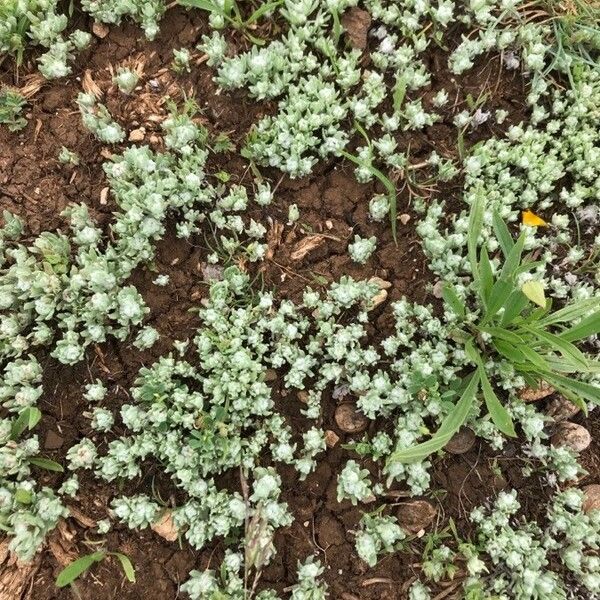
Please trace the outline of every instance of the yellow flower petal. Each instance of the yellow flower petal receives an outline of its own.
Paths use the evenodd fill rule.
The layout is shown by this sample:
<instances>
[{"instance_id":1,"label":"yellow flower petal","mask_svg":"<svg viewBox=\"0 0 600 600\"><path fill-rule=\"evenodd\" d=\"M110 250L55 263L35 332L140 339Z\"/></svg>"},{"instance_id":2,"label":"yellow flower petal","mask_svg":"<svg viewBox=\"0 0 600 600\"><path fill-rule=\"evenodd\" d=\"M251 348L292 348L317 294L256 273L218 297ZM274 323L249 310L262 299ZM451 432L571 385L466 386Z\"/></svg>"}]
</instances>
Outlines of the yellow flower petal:
<instances>
[{"instance_id":1,"label":"yellow flower petal","mask_svg":"<svg viewBox=\"0 0 600 600\"><path fill-rule=\"evenodd\" d=\"M546 226L549 224L530 210L522 211L522 220L523 224L529 226L533 227Z\"/></svg>"},{"instance_id":2,"label":"yellow flower petal","mask_svg":"<svg viewBox=\"0 0 600 600\"><path fill-rule=\"evenodd\" d=\"M543 284L539 281L531 280L523 284L521 289L527 298L544 309L546 305L546 301Z\"/></svg>"}]
</instances>

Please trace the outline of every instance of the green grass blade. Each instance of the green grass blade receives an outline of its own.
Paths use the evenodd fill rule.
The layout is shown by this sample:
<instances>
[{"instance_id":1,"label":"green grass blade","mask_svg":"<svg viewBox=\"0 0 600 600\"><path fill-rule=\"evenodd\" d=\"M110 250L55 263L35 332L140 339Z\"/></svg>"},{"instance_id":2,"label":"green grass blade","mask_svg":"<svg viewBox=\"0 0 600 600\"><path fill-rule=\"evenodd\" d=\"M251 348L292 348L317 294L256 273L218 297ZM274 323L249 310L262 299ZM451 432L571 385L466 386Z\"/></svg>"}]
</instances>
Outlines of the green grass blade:
<instances>
[{"instance_id":1,"label":"green grass blade","mask_svg":"<svg viewBox=\"0 0 600 600\"><path fill-rule=\"evenodd\" d=\"M525 357L526 361L528 361L534 369L550 370L550 366L545 357L541 355L530 346L526 344L521 344L516 347Z\"/></svg>"},{"instance_id":2,"label":"green grass blade","mask_svg":"<svg viewBox=\"0 0 600 600\"><path fill-rule=\"evenodd\" d=\"M521 351L516 348L513 344L506 342L500 339L493 340L493 344L499 353L501 354L511 362L518 364L526 361L525 357Z\"/></svg>"},{"instance_id":3,"label":"green grass blade","mask_svg":"<svg viewBox=\"0 0 600 600\"><path fill-rule=\"evenodd\" d=\"M494 279L492 267L486 246L484 246L481 251L480 256L479 269L481 290L483 299L486 306L489 301L494 283Z\"/></svg>"},{"instance_id":4,"label":"green grass blade","mask_svg":"<svg viewBox=\"0 0 600 600\"><path fill-rule=\"evenodd\" d=\"M74 581L90 568L94 563L99 562L105 558L106 554L101 551L83 556L66 566L59 574L56 580L56 586L60 588L70 584Z\"/></svg>"},{"instance_id":5,"label":"green grass blade","mask_svg":"<svg viewBox=\"0 0 600 600\"><path fill-rule=\"evenodd\" d=\"M371 165L366 164L355 156L345 151L341 151L341 154L350 161L369 170L383 185L387 192L388 199L390 203L390 215L392 234L394 241L397 241L397 203L396 188L389 178L376 168Z\"/></svg>"},{"instance_id":6,"label":"green grass blade","mask_svg":"<svg viewBox=\"0 0 600 600\"><path fill-rule=\"evenodd\" d=\"M583 370L587 369L588 363L588 359L576 346L560 337L543 330L529 326L523 326L524 329L532 333L537 338L549 346L554 351L558 352L567 360L571 360L575 366L579 366Z\"/></svg>"},{"instance_id":7,"label":"green grass blade","mask_svg":"<svg viewBox=\"0 0 600 600\"><path fill-rule=\"evenodd\" d=\"M36 407L29 407L22 410L12 426L11 433L11 439L16 441L26 428L32 430L40 420L42 416L41 411Z\"/></svg>"},{"instance_id":8,"label":"green grass blade","mask_svg":"<svg viewBox=\"0 0 600 600\"><path fill-rule=\"evenodd\" d=\"M523 294L521 290L515 289L509 296L504 304L504 311L501 320L501 325L504 326L511 324L523 311L529 304L528 298Z\"/></svg>"},{"instance_id":9,"label":"green grass blade","mask_svg":"<svg viewBox=\"0 0 600 600\"><path fill-rule=\"evenodd\" d=\"M573 326L560 334L559 337L566 342L573 342L583 340L593 335L600 333L600 310L584 319L578 324Z\"/></svg>"},{"instance_id":10,"label":"green grass blade","mask_svg":"<svg viewBox=\"0 0 600 600\"><path fill-rule=\"evenodd\" d=\"M521 234L507 256L501 270L500 277L511 281L514 276L521 263L525 240L525 234Z\"/></svg>"},{"instance_id":11,"label":"green grass blade","mask_svg":"<svg viewBox=\"0 0 600 600\"><path fill-rule=\"evenodd\" d=\"M600 307L600 298L590 298L588 299L578 301L556 311L540 320L539 324L545 326L553 325L570 322L581 318L591 310L598 310Z\"/></svg>"},{"instance_id":12,"label":"green grass blade","mask_svg":"<svg viewBox=\"0 0 600 600\"><path fill-rule=\"evenodd\" d=\"M500 327L480 327L479 330L489 334L493 337L502 339L504 341L514 344L522 344L524 341L522 337L511 331Z\"/></svg>"},{"instance_id":13,"label":"green grass blade","mask_svg":"<svg viewBox=\"0 0 600 600\"><path fill-rule=\"evenodd\" d=\"M126 577L130 583L136 583L135 569L129 557L123 553L115 552L110 553L117 557L120 562Z\"/></svg>"},{"instance_id":14,"label":"green grass blade","mask_svg":"<svg viewBox=\"0 0 600 600\"><path fill-rule=\"evenodd\" d=\"M437 432L427 441L409 448L395 451L388 459L387 464L398 462L405 463L417 462L424 459L431 454L443 448L464 423L467 418L473 404L479 384L479 376L476 371L472 376L460 399L459 399L451 413L447 416Z\"/></svg>"},{"instance_id":15,"label":"green grass blade","mask_svg":"<svg viewBox=\"0 0 600 600\"><path fill-rule=\"evenodd\" d=\"M29 461L32 464L38 467L49 471L58 472L64 472L64 468L58 463L52 460L44 458L39 457L35 458L30 458Z\"/></svg>"},{"instance_id":16,"label":"green grass blade","mask_svg":"<svg viewBox=\"0 0 600 600\"><path fill-rule=\"evenodd\" d=\"M393 104L395 112L400 112L402 107L403 102L406 94L407 87L406 76L396 76L396 81L393 90Z\"/></svg>"},{"instance_id":17,"label":"green grass blade","mask_svg":"<svg viewBox=\"0 0 600 600\"><path fill-rule=\"evenodd\" d=\"M456 315L460 317L464 317L466 313L466 308L464 303L459 297L455 290L454 286L446 282L445 282L442 288L442 294L443 298L446 303Z\"/></svg>"},{"instance_id":18,"label":"green grass blade","mask_svg":"<svg viewBox=\"0 0 600 600\"><path fill-rule=\"evenodd\" d=\"M209 12L213 12L218 14L224 17L228 16L226 12L219 7L217 3L209 0L178 0L178 3L184 6L188 7L197 8Z\"/></svg>"},{"instance_id":19,"label":"green grass blade","mask_svg":"<svg viewBox=\"0 0 600 600\"><path fill-rule=\"evenodd\" d=\"M571 361L566 361L556 355L551 357L545 357L549 366L549 370L553 372L564 373L581 373L581 369L573 364ZM587 373L594 374L600 373L600 363L597 361L589 361L588 366Z\"/></svg>"},{"instance_id":20,"label":"green grass blade","mask_svg":"<svg viewBox=\"0 0 600 600\"><path fill-rule=\"evenodd\" d=\"M475 201L471 208L469 219L467 244L468 256L472 273L473 279L479 291L481 290L478 255L478 240L483 224L483 220L485 200L482 192L480 188L476 193Z\"/></svg>"},{"instance_id":21,"label":"green grass blade","mask_svg":"<svg viewBox=\"0 0 600 600\"><path fill-rule=\"evenodd\" d=\"M496 426L501 432L510 437L516 437L513 421L508 411L502 404L493 390L484 368L482 364L478 368L484 399L489 413L492 420Z\"/></svg>"},{"instance_id":22,"label":"green grass blade","mask_svg":"<svg viewBox=\"0 0 600 600\"><path fill-rule=\"evenodd\" d=\"M498 211L494 211L492 223L494 232L504 256L506 258L508 257L514 245L514 242L511 234L505 222L500 215Z\"/></svg>"},{"instance_id":23,"label":"green grass blade","mask_svg":"<svg viewBox=\"0 0 600 600\"><path fill-rule=\"evenodd\" d=\"M283 0L276 0L274 1L265 3L255 10L246 21L246 25L252 24L263 16L267 12L272 9L283 4Z\"/></svg>"},{"instance_id":24,"label":"green grass blade","mask_svg":"<svg viewBox=\"0 0 600 600\"><path fill-rule=\"evenodd\" d=\"M587 408L584 402L589 402L598 405L600 404L600 388L590 384L582 382L570 377L548 372L549 373L541 373L541 377L575 403L583 409L587 414Z\"/></svg>"},{"instance_id":25,"label":"green grass blade","mask_svg":"<svg viewBox=\"0 0 600 600\"><path fill-rule=\"evenodd\" d=\"M334 42L336 46L339 42L340 36L341 38L342 27L339 14L337 10L333 9L331 13L333 20L333 30Z\"/></svg>"},{"instance_id":26,"label":"green grass blade","mask_svg":"<svg viewBox=\"0 0 600 600\"><path fill-rule=\"evenodd\" d=\"M503 278L501 278L495 282L490 295L490 300L487 308L484 313L484 318L482 323L484 324L490 321L506 303L514 290L513 283Z\"/></svg>"}]
</instances>

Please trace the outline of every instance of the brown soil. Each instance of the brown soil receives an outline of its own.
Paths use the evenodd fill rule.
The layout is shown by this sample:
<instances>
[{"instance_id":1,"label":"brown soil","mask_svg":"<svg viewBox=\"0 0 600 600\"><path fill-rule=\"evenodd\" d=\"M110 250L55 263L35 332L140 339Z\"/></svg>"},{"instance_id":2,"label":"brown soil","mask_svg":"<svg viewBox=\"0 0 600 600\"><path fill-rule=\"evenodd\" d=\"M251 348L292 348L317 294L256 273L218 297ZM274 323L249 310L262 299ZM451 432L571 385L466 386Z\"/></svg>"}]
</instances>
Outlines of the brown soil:
<instances>
[{"instance_id":1,"label":"brown soil","mask_svg":"<svg viewBox=\"0 0 600 600\"><path fill-rule=\"evenodd\" d=\"M106 101L115 118L130 131L145 127L145 142L158 149L162 146L159 123L165 112L165 94L181 99L183 90L197 98L205 125L215 131L228 131L239 148L251 124L274 106L258 104L240 94L218 94L210 68L200 62L189 73L177 78L168 69L174 47L193 47L208 27L201 13L171 10L163 21L159 38L151 44L142 38L138 28L128 25L114 29L78 59L73 77L45 85L31 98L26 129L15 135L0 127L0 207L24 217L32 234L66 226L59 212L71 202L86 202L93 217L107 227L114 207L102 191L107 185L101 166L108 152L84 130L73 100L90 77L106 94ZM337 160L319 166L313 176L302 180L280 179L279 173L264 171L277 186L276 203L267 210L255 210L255 218L272 223L272 256L260 270L266 287L276 288L280 297L298 298L305 285L317 286L346 274L358 278L377 276L392 283L387 303L377 308L371 334L377 339L390 329L389 302L405 295L418 302L436 302L430 291L433 281L413 226L417 218L411 207L412 193L432 193L457 205L460 180L428 192L410 188L399 180L398 213L411 216L405 224L398 223L398 243L394 243L388 223L374 224L368 220L367 206L378 185L356 183L350 163ZM132 277L151 309L151 321L163 335L152 350L143 353L130 346L112 341L89 350L86 364L69 369L48 358L45 362L45 395L41 403L44 418L38 432L47 456L60 461L70 446L90 432L81 387L93 377L101 377L109 386L108 406L116 408L123 402L138 370L170 350L173 341L190 338L198 321L188 310L199 303L207 288L201 273L209 237L189 243L177 239L172 230L158 246L156 269L171 276L165 289L150 285L156 274L143 268ZM328 398L324 410L324 428L336 431L341 441L322 458L315 472L303 483L283 468L285 496L296 518L294 524L276 535L278 554L262 576L263 583L281 592L294 582L297 561L315 553L328 568L325 575L333 600L393 600L406 598L406 590L419 573L417 554L399 554L387 557L371 570L354 555L353 533L363 509L336 501L336 479L342 464L353 454L340 446L353 438L337 428L334 418L335 400ZM84 475L79 496L72 502L72 516L52 535L34 580L21 597L42 600L90 599L95 600L173 600L182 597L177 588L192 568L201 569L217 565L224 546L218 542L201 553L166 541L150 531L132 532L118 525L106 538L106 548L128 554L136 567L137 583L127 584L117 561L109 558L79 580L74 588L57 590L53 580L66 562L94 550L94 542L103 539L92 531L95 521L104 517L115 488ZM452 516L462 536L469 536L463 516L505 486L517 487L530 502L525 511L535 518L547 490L542 480L520 477L521 458L518 443L497 455L479 441L469 453L436 460L431 498L439 510L430 531L442 531ZM500 70L498 57L491 57L463 78L452 78L444 66L443 53L434 51L428 57L435 74L429 98L443 85L457 90L454 111L461 110L461 98L490 91L487 109L509 109L509 123L523 119L523 80ZM456 141L451 113L444 121L401 142L419 163L433 148L446 157L455 153ZM111 88L109 66L144 59L143 91L125 99ZM378 251L365 267L351 263L345 247L353 234L378 236ZM214 170L227 169L234 182L252 184L246 164L233 153L215 159ZM62 144L81 154L80 167L62 166L56 158ZM144 477L130 487L137 493L150 493L158 472L150 465ZM18 82L13 67L7 63L0 74L2 83L22 84L24 72L34 72L32 65L22 67ZM599 448L595 445L584 458L593 474L585 483L598 483ZM467 145L499 132L498 127L485 125L468 135ZM302 217L292 228L286 224L288 205L297 202ZM409 497L401 488L388 498L391 513ZM39 480L57 485L62 477L39 471ZM296 257L311 235L313 248L302 258ZM229 474L221 484L236 487L235 475ZM413 549L422 549L423 541L416 538L409 543ZM302 426L297 412L289 415ZM447 598L459 597L449 590Z\"/></svg>"}]
</instances>

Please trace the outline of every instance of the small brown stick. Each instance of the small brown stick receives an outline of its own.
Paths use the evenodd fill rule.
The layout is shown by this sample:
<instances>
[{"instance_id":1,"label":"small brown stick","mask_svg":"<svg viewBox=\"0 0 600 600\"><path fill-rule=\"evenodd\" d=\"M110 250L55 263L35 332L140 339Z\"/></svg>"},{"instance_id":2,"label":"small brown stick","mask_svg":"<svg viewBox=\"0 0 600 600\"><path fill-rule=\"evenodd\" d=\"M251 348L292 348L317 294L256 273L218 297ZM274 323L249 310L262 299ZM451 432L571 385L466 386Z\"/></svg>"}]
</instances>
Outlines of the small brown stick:
<instances>
[{"instance_id":1,"label":"small brown stick","mask_svg":"<svg viewBox=\"0 0 600 600\"><path fill-rule=\"evenodd\" d=\"M311 280L288 268L272 259L269 259L270 261L281 269L307 282L311 283Z\"/></svg>"},{"instance_id":2,"label":"small brown stick","mask_svg":"<svg viewBox=\"0 0 600 600\"><path fill-rule=\"evenodd\" d=\"M446 597L462 584L462 580L456 582L448 588L439 594L435 596L432 600L441 600Z\"/></svg>"},{"instance_id":3,"label":"small brown stick","mask_svg":"<svg viewBox=\"0 0 600 600\"><path fill-rule=\"evenodd\" d=\"M383 584L390 585L394 583L393 579L376 577L377 578L373 578L365 580L361 583L361 587L367 587L372 585Z\"/></svg>"}]
</instances>

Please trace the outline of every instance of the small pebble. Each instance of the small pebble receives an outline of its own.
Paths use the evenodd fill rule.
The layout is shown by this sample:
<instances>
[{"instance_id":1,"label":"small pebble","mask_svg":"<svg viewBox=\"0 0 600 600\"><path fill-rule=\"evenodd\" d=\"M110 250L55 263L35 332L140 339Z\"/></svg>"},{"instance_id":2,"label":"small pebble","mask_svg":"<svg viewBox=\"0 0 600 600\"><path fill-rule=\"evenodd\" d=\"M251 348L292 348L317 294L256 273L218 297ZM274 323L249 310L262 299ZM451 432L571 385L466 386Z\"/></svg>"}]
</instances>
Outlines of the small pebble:
<instances>
[{"instance_id":1,"label":"small pebble","mask_svg":"<svg viewBox=\"0 0 600 600\"><path fill-rule=\"evenodd\" d=\"M588 448L591 442L591 436L588 430L582 426L568 421L564 421L557 426L554 433L551 438L551 445L567 447L576 452L581 452Z\"/></svg>"},{"instance_id":2,"label":"small pebble","mask_svg":"<svg viewBox=\"0 0 600 600\"><path fill-rule=\"evenodd\" d=\"M327 430L325 433L325 440L327 447L332 448L336 446L340 439L338 435L332 430Z\"/></svg>"},{"instance_id":3,"label":"small pebble","mask_svg":"<svg viewBox=\"0 0 600 600\"><path fill-rule=\"evenodd\" d=\"M547 414L557 422L561 422L571 418L580 412L580 408L576 405L561 395L558 395L549 400L547 407Z\"/></svg>"},{"instance_id":4,"label":"small pebble","mask_svg":"<svg viewBox=\"0 0 600 600\"><path fill-rule=\"evenodd\" d=\"M427 528L433 521L437 513L436 507L426 500L414 500L400 505L397 511L397 516L399 524L406 530L412 533L416 533Z\"/></svg>"},{"instance_id":5,"label":"small pebble","mask_svg":"<svg viewBox=\"0 0 600 600\"><path fill-rule=\"evenodd\" d=\"M366 416L359 411L354 404L347 402L337 406L335 413L335 422L342 431L353 434L365 431L369 422Z\"/></svg>"},{"instance_id":6,"label":"small pebble","mask_svg":"<svg viewBox=\"0 0 600 600\"><path fill-rule=\"evenodd\" d=\"M158 521L157 521L151 525L151 529L157 534L167 541L172 542L178 539L180 533L174 523L171 510L167 510Z\"/></svg>"},{"instance_id":7,"label":"small pebble","mask_svg":"<svg viewBox=\"0 0 600 600\"><path fill-rule=\"evenodd\" d=\"M469 451L474 445L476 437L473 431L467 427L462 427L449 441L444 448L448 452L452 454L463 454Z\"/></svg>"},{"instance_id":8,"label":"small pebble","mask_svg":"<svg viewBox=\"0 0 600 600\"><path fill-rule=\"evenodd\" d=\"M129 137L129 141L135 142L139 142L144 140L145 136L145 132L144 128L138 128L140 129L135 129L130 132Z\"/></svg>"},{"instance_id":9,"label":"small pebble","mask_svg":"<svg viewBox=\"0 0 600 600\"><path fill-rule=\"evenodd\" d=\"M264 380L267 382L275 381L277 378L277 372L273 369L268 369L265 371L265 375Z\"/></svg>"},{"instance_id":10,"label":"small pebble","mask_svg":"<svg viewBox=\"0 0 600 600\"><path fill-rule=\"evenodd\" d=\"M540 400L547 397L555 392L554 388L545 382L542 381L537 388L526 387L519 391L518 395L520 399L526 402L532 402Z\"/></svg>"},{"instance_id":11,"label":"small pebble","mask_svg":"<svg viewBox=\"0 0 600 600\"><path fill-rule=\"evenodd\" d=\"M600 510L600 484L592 484L583 488L584 498L582 508L584 513L588 513L592 511Z\"/></svg>"},{"instance_id":12,"label":"small pebble","mask_svg":"<svg viewBox=\"0 0 600 600\"><path fill-rule=\"evenodd\" d=\"M109 29L106 24L95 21L92 27L92 31L98 38L102 39L106 37L109 33Z\"/></svg>"},{"instance_id":13,"label":"small pebble","mask_svg":"<svg viewBox=\"0 0 600 600\"><path fill-rule=\"evenodd\" d=\"M55 431L49 430L46 435L44 445L44 449L49 450L55 450L61 448L65 440L57 433Z\"/></svg>"}]
</instances>

